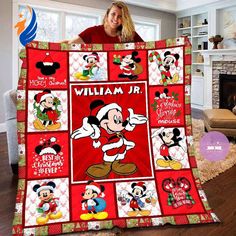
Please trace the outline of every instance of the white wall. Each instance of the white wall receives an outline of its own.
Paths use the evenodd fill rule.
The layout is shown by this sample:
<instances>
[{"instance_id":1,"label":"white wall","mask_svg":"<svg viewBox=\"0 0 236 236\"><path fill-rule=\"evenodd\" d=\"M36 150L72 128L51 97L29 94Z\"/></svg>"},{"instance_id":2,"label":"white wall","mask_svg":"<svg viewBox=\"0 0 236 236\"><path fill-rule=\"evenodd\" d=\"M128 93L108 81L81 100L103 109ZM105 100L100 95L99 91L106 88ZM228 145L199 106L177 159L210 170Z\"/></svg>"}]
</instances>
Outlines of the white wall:
<instances>
[{"instance_id":1,"label":"white wall","mask_svg":"<svg viewBox=\"0 0 236 236\"><path fill-rule=\"evenodd\" d=\"M152 18L161 19L161 39L175 37L176 23L176 18L175 14L150 9L143 7L135 6L127 4L129 8L131 14L139 16L142 16ZM54 1L73 4L76 4L84 6L97 8L102 9L106 9L110 6L111 2L110 0L78 0L52 0Z\"/></svg>"},{"instance_id":2,"label":"white wall","mask_svg":"<svg viewBox=\"0 0 236 236\"><path fill-rule=\"evenodd\" d=\"M213 3L221 2L225 2L221 0L203 0L199 1L195 0L176 0L176 11L187 10L185 9L197 7ZM207 10L206 8L205 10Z\"/></svg>"},{"instance_id":3,"label":"white wall","mask_svg":"<svg viewBox=\"0 0 236 236\"><path fill-rule=\"evenodd\" d=\"M0 131L2 126L1 125L4 121L3 99L3 95L5 91L11 89L12 85L12 11L12 5L11 1L7 0L1 0L0 3L0 57L0 109Z\"/></svg>"}]
</instances>

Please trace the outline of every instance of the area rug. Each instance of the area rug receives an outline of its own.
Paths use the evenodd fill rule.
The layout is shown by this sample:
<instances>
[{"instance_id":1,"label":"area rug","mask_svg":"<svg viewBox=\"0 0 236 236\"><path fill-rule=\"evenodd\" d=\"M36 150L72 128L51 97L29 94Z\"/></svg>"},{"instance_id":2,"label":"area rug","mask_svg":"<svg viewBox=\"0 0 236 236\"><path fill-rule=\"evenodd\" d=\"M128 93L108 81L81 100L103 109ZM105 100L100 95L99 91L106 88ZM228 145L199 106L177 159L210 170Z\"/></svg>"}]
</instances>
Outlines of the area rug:
<instances>
[{"instance_id":1,"label":"area rug","mask_svg":"<svg viewBox=\"0 0 236 236\"><path fill-rule=\"evenodd\" d=\"M185 224L211 223L219 221L209 205L205 194L201 186L195 158L192 134L190 100L191 70L191 45L186 37L150 42L119 44L94 44L72 45L42 42L32 42L19 54L23 62L18 86L17 103L18 136L19 148L19 180L13 229L13 234L24 235L48 235L93 230L110 229L115 226L125 228L159 226L169 223L174 225Z\"/></svg>"},{"instance_id":2,"label":"area rug","mask_svg":"<svg viewBox=\"0 0 236 236\"><path fill-rule=\"evenodd\" d=\"M199 146L200 144L200 139L203 137L204 133L204 124L202 120L198 119L192 119L193 133L194 144L195 150L195 155L200 176L201 182L204 183L224 172L235 165L236 163L236 144L232 142L230 142L230 148L228 153L225 159L224 160L216 161L210 161L206 159L201 155Z\"/></svg>"}]
</instances>

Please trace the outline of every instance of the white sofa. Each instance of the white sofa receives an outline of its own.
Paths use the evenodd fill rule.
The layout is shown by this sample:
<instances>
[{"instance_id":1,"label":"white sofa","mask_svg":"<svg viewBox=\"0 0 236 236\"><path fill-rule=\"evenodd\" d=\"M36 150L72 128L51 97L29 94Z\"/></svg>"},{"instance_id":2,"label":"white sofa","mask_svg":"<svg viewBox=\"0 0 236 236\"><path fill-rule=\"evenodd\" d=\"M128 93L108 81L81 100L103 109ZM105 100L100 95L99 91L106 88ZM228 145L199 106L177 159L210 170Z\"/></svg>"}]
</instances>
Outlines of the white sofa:
<instances>
[{"instance_id":1,"label":"white sofa","mask_svg":"<svg viewBox=\"0 0 236 236\"><path fill-rule=\"evenodd\" d=\"M18 150L17 131L17 123L16 118L17 114L16 105L16 100L17 95L16 90L10 90L6 92L5 92L3 96L4 103L5 117L5 122L7 134L8 152L9 160L9 164L11 165L13 173L16 174L18 173Z\"/></svg>"}]
</instances>

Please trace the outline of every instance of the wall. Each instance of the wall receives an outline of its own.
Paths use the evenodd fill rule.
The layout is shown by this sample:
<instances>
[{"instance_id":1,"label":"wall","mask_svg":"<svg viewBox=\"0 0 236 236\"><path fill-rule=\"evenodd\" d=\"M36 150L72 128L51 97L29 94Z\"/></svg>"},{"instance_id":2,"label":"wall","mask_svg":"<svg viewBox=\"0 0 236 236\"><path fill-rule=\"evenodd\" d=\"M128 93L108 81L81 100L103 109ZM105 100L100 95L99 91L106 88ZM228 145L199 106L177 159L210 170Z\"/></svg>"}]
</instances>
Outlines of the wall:
<instances>
[{"instance_id":1,"label":"wall","mask_svg":"<svg viewBox=\"0 0 236 236\"><path fill-rule=\"evenodd\" d=\"M161 37L162 39L167 38L175 37L176 27L176 18L175 14L159 11L137 6L129 5L127 4L132 15L133 14L134 15L147 17L152 18L161 19ZM73 0L52 0L54 1L73 4L76 4L84 6L103 9L107 9L110 6L111 2L110 0L88 0L90 1L84 0L79 0L81 1Z\"/></svg>"},{"instance_id":2,"label":"wall","mask_svg":"<svg viewBox=\"0 0 236 236\"><path fill-rule=\"evenodd\" d=\"M202 5L210 4L213 3L222 2L224 1L216 0L203 0L199 1L193 0L176 0L176 10L179 11L184 10L189 8L198 7L202 7Z\"/></svg>"},{"instance_id":3,"label":"wall","mask_svg":"<svg viewBox=\"0 0 236 236\"><path fill-rule=\"evenodd\" d=\"M3 99L3 95L5 91L11 89L12 85L12 11L12 5L11 1L7 0L1 0L0 3L0 25L1 23L0 32L1 37L0 46L0 69L1 73L0 78L0 126L0 132L3 127L1 123L5 122L4 121Z\"/></svg>"},{"instance_id":4,"label":"wall","mask_svg":"<svg viewBox=\"0 0 236 236\"><path fill-rule=\"evenodd\" d=\"M0 67L1 74L0 85L0 95L2 99L4 92L12 88L12 32L13 28L12 17L12 1L8 0L0 0L0 20L1 24L0 31L1 38L0 49L0 56L1 60ZM162 20L161 33L161 38L175 37L176 27L176 18L174 14L153 10L141 7L132 6L130 5L129 7L131 14L147 17L160 19ZM59 2L74 4L90 7L103 9L107 9L111 2L110 0L79 0L81 1L73 0L57 0ZM0 106L1 110L0 115L0 133L1 131L1 127L4 120L4 113L2 109L3 107L3 102L0 98ZM53 0L55 3L56 5L56 0Z\"/></svg>"}]
</instances>

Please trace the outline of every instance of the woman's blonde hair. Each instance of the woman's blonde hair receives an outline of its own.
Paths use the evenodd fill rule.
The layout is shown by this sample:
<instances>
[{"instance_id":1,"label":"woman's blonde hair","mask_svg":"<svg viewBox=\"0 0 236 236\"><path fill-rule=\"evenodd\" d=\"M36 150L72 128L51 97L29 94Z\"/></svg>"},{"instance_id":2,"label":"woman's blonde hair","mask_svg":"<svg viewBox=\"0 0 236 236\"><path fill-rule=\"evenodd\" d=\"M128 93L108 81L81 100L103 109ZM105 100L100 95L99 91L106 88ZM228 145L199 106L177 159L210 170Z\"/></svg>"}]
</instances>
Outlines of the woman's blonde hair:
<instances>
[{"instance_id":1,"label":"woman's blonde hair","mask_svg":"<svg viewBox=\"0 0 236 236\"><path fill-rule=\"evenodd\" d=\"M131 42L134 40L134 36L135 30L134 24L130 15L129 10L127 6L124 2L120 1L114 1L108 9L103 19L103 24L106 28L107 20L107 18L110 11L113 6L115 6L121 9L122 17L122 26L120 27L118 27L118 31L117 33L120 37L121 38L121 42Z\"/></svg>"}]
</instances>

